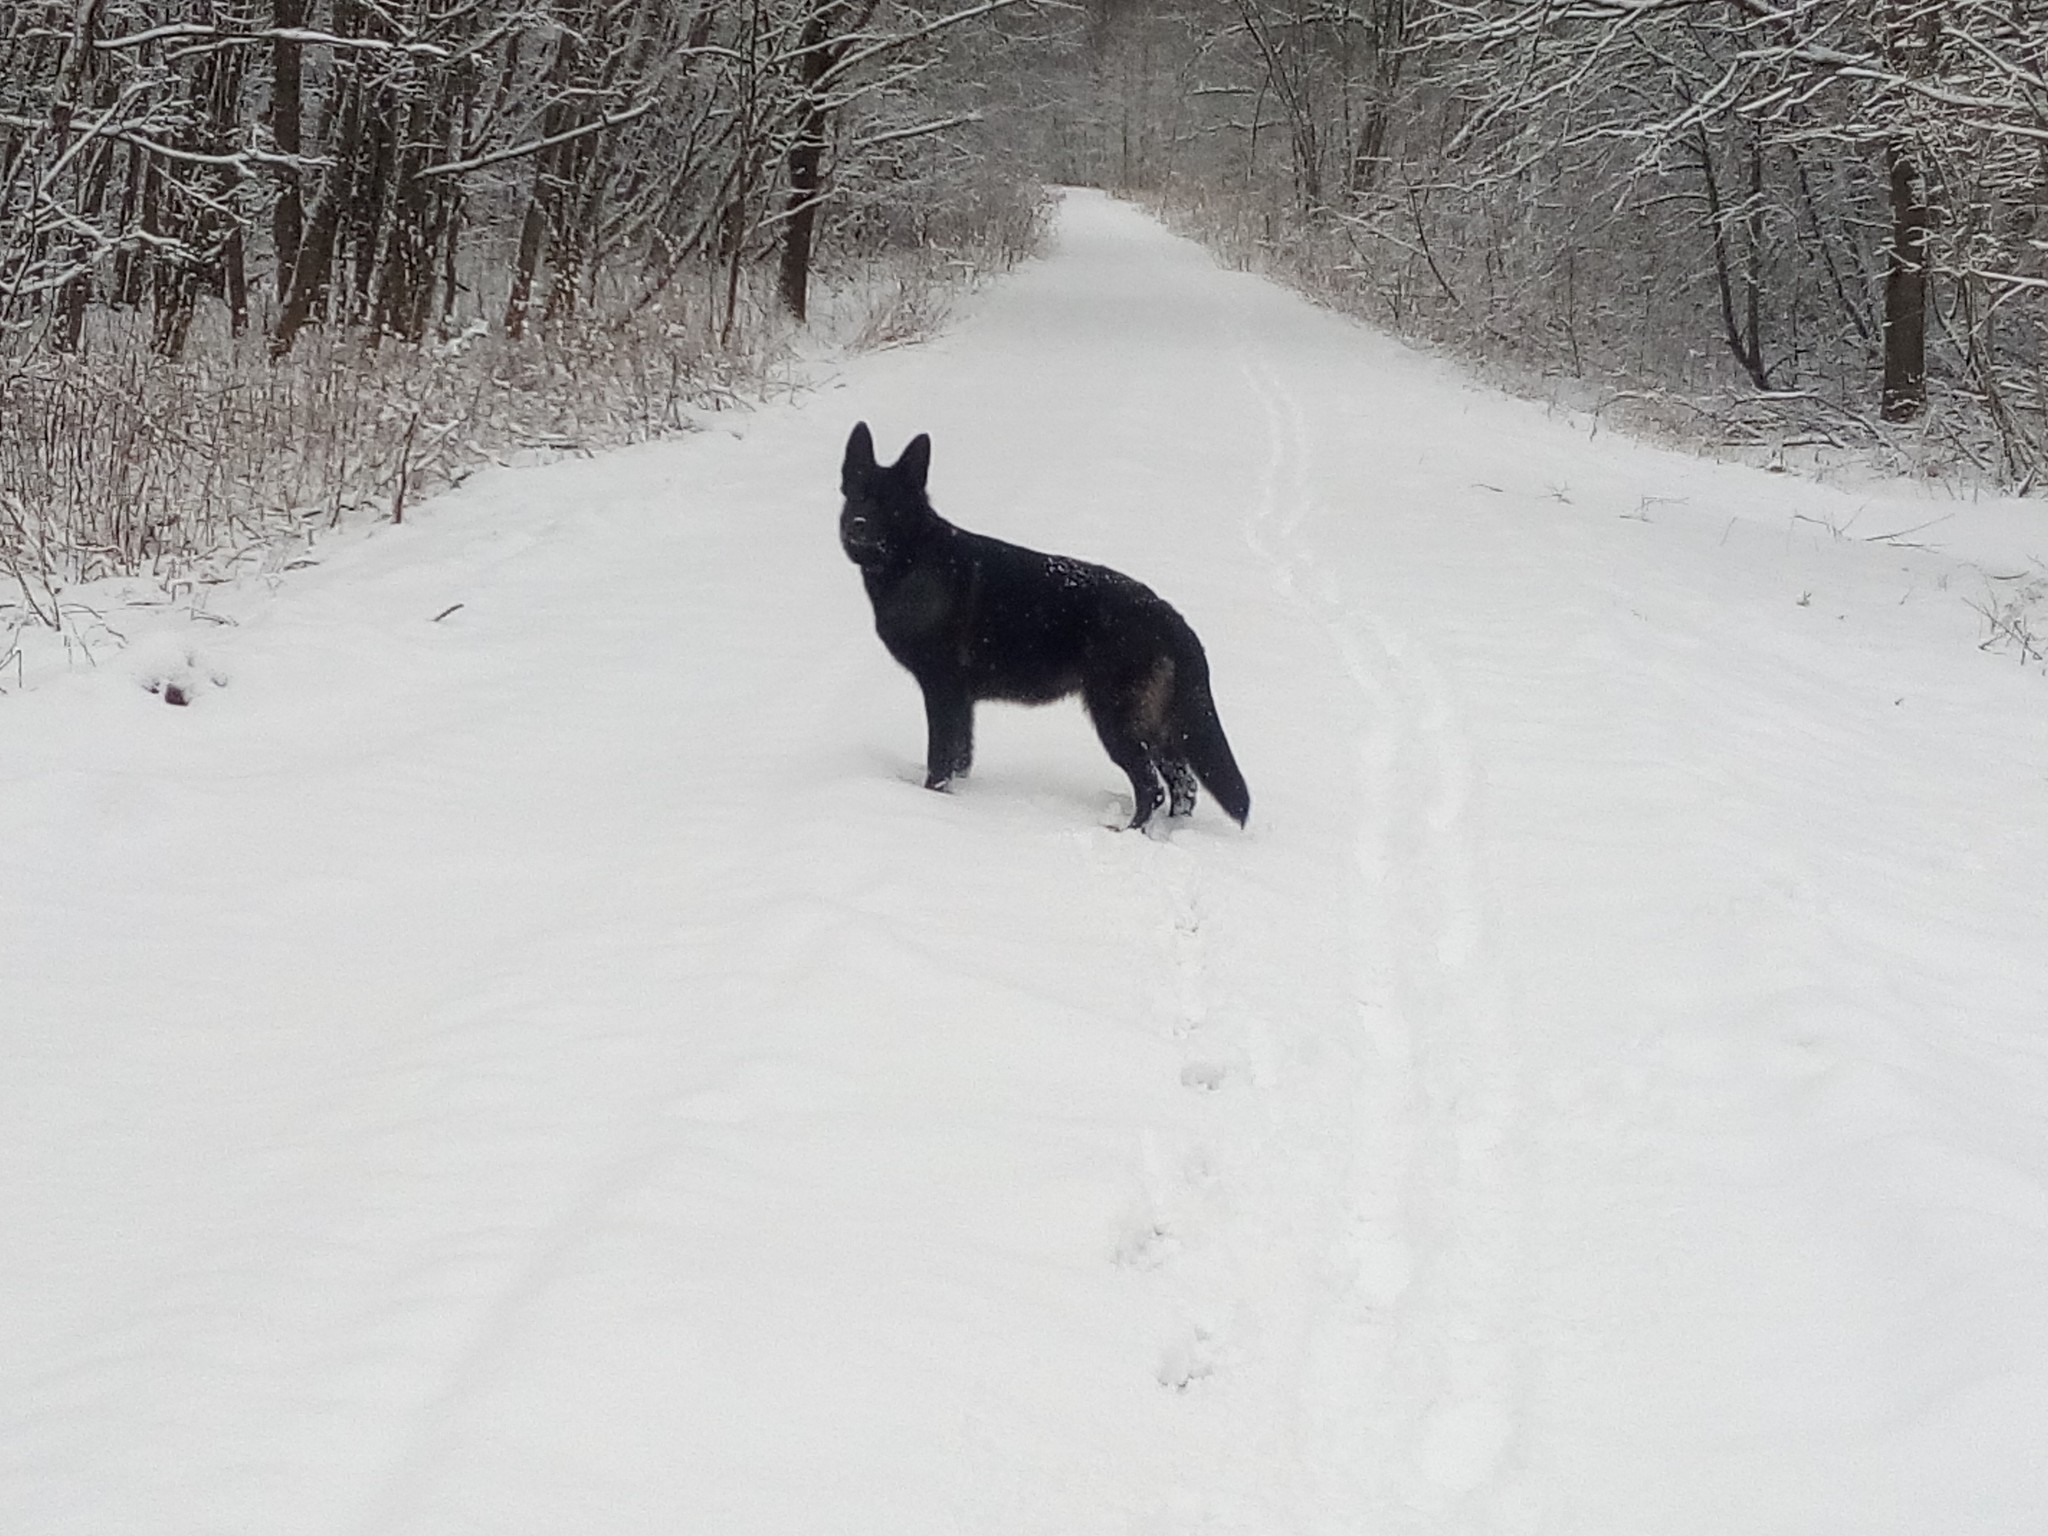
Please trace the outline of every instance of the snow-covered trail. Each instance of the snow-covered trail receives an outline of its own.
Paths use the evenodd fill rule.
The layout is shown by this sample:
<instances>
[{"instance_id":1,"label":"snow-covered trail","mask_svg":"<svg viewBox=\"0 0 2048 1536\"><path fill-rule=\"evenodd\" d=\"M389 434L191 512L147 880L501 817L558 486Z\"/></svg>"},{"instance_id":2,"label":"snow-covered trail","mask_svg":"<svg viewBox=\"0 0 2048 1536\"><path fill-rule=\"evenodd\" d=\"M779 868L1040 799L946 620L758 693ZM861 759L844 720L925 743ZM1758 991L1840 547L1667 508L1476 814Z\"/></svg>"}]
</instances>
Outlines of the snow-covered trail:
<instances>
[{"instance_id":1,"label":"snow-covered trail","mask_svg":"<svg viewBox=\"0 0 2048 1536\"><path fill-rule=\"evenodd\" d=\"M1963 554L2034 514L1824 489L1593 437L1210 259L1100 196L1069 194L1057 253L984 294L946 337L849 366L832 386L691 440L488 477L224 610L239 624L143 637L123 660L0 704L0 1526L12 1532L1120 1532L1994 1533L2048 1523L2048 700L2039 677L1976 651ZM982 713L976 776L952 797L922 793L916 688L883 653L833 528L840 447L863 417L886 455L930 430L939 507L974 529L1120 566L1156 586L1200 629L1255 810L1242 835L1208 805L1164 844L1114 832L1122 783L1076 708ZM1951 553L1866 540L1946 513ZM173 710L136 684L166 667L190 672L198 701Z\"/></svg>"}]
</instances>

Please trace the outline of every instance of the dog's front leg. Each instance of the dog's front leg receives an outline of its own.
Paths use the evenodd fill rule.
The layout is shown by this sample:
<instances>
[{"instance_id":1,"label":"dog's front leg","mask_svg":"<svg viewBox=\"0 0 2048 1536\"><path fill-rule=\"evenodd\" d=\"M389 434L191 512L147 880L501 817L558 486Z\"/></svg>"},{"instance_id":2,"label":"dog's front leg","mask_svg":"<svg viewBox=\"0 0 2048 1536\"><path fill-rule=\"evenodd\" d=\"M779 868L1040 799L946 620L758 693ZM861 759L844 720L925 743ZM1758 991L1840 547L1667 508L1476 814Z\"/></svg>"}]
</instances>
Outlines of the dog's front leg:
<instances>
[{"instance_id":1,"label":"dog's front leg","mask_svg":"<svg viewBox=\"0 0 2048 1536\"><path fill-rule=\"evenodd\" d=\"M927 778L925 788L944 790L953 778L967 774L972 762L973 700L964 685L954 678L921 678L928 724Z\"/></svg>"}]
</instances>

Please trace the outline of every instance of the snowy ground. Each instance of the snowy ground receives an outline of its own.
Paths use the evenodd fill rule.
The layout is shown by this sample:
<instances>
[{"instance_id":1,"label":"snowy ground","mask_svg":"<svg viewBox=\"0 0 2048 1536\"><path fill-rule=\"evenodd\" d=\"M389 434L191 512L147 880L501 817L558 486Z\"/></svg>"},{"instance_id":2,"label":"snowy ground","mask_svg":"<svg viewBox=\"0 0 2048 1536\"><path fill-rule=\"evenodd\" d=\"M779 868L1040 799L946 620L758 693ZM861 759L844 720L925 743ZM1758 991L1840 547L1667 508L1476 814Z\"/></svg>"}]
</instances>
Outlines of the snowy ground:
<instances>
[{"instance_id":1,"label":"snowy ground","mask_svg":"<svg viewBox=\"0 0 2048 1536\"><path fill-rule=\"evenodd\" d=\"M1827 489L1597 438L1210 260L1120 205L1073 194L1056 254L991 291L939 342L859 361L823 390L687 441L476 480L399 528L327 546L321 565L216 600L234 625L173 628L0 705L0 1526L9 1536L200 1533L978 1533L2009 1533L2048 1529L2048 685L1978 647L1976 560L2048 554L2048 513ZM837 459L857 417L889 453L929 429L940 509L982 531L1115 564L1153 583L1197 624L1255 807L1245 834L1208 803L1167 843L1116 833L1122 783L1075 708L984 713L978 774L953 797L918 789L922 715L835 543ZM1871 540L1942 516L1922 549Z\"/></svg>"}]
</instances>

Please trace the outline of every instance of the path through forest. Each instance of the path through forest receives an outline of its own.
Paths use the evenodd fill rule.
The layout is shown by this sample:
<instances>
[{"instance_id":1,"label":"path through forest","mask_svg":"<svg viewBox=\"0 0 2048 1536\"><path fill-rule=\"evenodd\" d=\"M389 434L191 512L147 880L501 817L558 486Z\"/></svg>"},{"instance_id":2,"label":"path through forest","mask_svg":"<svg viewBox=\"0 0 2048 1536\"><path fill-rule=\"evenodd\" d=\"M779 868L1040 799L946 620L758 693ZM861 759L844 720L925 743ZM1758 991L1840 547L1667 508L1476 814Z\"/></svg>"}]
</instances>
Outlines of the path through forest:
<instances>
[{"instance_id":1,"label":"path through forest","mask_svg":"<svg viewBox=\"0 0 2048 1536\"><path fill-rule=\"evenodd\" d=\"M277 583L221 594L218 625L160 624L118 658L0 705L0 1527L16 1533L1115 1532L1995 1533L2048 1527L2048 696L2040 676L1977 648L1976 559L2020 547L2032 509L1833 489L1646 449L1513 400L1210 258L1121 204L1071 193L1054 253L987 291L935 342L856 361L804 398L602 460L491 474ZM973 529L1115 565L1155 585L1197 625L1255 806L1242 834L1207 803L1167 841L1118 833L1123 790L1077 708L984 712L976 775L951 797L922 792L916 689L883 653L834 528L839 450L863 418L887 455L929 430L939 508Z\"/></svg>"}]
</instances>

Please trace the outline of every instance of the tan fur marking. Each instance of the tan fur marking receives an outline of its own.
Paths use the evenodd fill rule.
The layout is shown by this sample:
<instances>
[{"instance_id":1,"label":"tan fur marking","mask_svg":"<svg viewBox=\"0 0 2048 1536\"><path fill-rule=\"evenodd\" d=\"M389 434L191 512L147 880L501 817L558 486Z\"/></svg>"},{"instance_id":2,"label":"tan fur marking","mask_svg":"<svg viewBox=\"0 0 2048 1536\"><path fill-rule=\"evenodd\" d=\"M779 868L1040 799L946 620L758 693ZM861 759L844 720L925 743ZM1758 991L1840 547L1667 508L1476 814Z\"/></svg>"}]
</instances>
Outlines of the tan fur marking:
<instances>
[{"instance_id":1,"label":"tan fur marking","mask_svg":"<svg viewBox=\"0 0 2048 1536\"><path fill-rule=\"evenodd\" d=\"M1155 744L1162 739L1172 697L1175 674L1174 662L1172 656L1161 656L1136 699L1136 715L1147 742Z\"/></svg>"}]
</instances>

